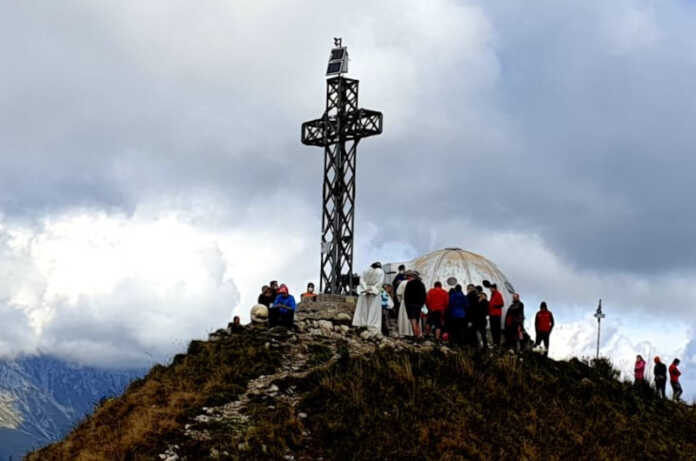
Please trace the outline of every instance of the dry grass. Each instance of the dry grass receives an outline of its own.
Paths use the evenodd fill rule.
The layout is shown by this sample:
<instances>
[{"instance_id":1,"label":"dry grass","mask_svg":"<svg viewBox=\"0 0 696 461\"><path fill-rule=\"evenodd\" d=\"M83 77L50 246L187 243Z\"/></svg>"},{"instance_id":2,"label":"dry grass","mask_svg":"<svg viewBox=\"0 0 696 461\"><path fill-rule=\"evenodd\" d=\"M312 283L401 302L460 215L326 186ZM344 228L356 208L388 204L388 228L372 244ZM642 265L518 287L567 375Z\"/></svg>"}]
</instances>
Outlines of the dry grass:
<instances>
[{"instance_id":1,"label":"dry grass","mask_svg":"<svg viewBox=\"0 0 696 461\"><path fill-rule=\"evenodd\" d=\"M439 352L398 352L387 349L353 360L345 349L336 364L321 366L304 378L288 378L276 383L282 391L291 387L300 398L298 407L260 397L247 405L248 424L228 423L207 426L211 439L200 443L181 436L181 426L203 406L232 400L253 376L271 373L282 357L264 347L264 331L246 332L223 343L192 343L189 354L177 358L171 367L155 367L145 379L133 384L123 397L107 402L62 442L31 455L29 461L151 460L171 442L180 445L178 453L190 461L209 459L214 450L220 460L279 459L290 453L297 459L386 460L575 460L693 459L696 452L696 415L694 408L657 399L651 390L616 381L616 372L606 360L593 363L551 361L534 353L518 358L507 355L483 355L471 350L446 355ZM311 363L326 364L327 350L315 347ZM299 418L297 412L306 412L309 418Z\"/></svg>"},{"instance_id":2,"label":"dry grass","mask_svg":"<svg viewBox=\"0 0 696 461\"><path fill-rule=\"evenodd\" d=\"M231 400L245 389L248 380L261 374L271 374L279 362L279 355L262 347L266 340L263 335L243 334L231 336L229 340L213 343L192 342L187 355L177 357L171 366L155 366L146 377L133 383L122 397L106 401L62 441L26 456L28 461L74 460L79 461L134 461L154 459L157 453L165 448L168 440L176 436L183 422L202 406Z\"/></svg>"}]
</instances>

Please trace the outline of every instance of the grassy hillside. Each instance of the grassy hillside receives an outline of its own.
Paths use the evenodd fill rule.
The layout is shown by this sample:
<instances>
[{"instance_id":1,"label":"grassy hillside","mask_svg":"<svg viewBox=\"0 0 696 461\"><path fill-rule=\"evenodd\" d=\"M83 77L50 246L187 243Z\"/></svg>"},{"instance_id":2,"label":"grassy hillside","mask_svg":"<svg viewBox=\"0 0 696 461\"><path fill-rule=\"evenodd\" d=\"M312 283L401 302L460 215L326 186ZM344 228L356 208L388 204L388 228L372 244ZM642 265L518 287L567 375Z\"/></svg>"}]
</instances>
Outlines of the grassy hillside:
<instances>
[{"instance_id":1,"label":"grassy hillside","mask_svg":"<svg viewBox=\"0 0 696 461\"><path fill-rule=\"evenodd\" d=\"M605 361L590 366L579 361L557 362L532 353L518 357L389 340L369 339L331 319L333 323L308 320L300 325L300 333L251 328L213 342L196 342L169 367L156 367L144 379L134 383L122 397L107 402L62 441L29 456L30 461L75 460L145 460L165 458L173 460L302 459L502 459L555 460L580 459L696 459L696 412L693 407L657 399L650 390L617 381L613 370Z\"/></svg>"}]
</instances>

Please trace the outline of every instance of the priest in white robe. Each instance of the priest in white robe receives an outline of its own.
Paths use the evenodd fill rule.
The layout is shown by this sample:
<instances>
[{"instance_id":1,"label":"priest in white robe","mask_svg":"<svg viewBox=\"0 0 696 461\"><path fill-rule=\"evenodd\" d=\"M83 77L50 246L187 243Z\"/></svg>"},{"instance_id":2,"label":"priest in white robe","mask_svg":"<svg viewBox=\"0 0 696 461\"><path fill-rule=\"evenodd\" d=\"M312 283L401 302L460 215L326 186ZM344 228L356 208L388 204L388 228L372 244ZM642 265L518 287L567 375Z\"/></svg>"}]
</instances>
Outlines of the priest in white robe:
<instances>
[{"instance_id":1,"label":"priest in white robe","mask_svg":"<svg viewBox=\"0 0 696 461\"><path fill-rule=\"evenodd\" d=\"M382 322L382 306L381 291L385 275L380 263L376 262L367 270L362 275L359 288L359 295L353 319L352 325L356 327L367 327L381 332Z\"/></svg>"},{"instance_id":2,"label":"priest in white robe","mask_svg":"<svg viewBox=\"0 0 696 461\"><path fill-rule=\"evenodd\" d=\"M411 273L410 270L407 274L407 279L402 281L399 285L396 293L397 299L400 305L398 315L398 332L399 336L413 336L413 328L407 314L404 299L404 294L407 284L411 277Z\"/></svg>"}]
</instances>

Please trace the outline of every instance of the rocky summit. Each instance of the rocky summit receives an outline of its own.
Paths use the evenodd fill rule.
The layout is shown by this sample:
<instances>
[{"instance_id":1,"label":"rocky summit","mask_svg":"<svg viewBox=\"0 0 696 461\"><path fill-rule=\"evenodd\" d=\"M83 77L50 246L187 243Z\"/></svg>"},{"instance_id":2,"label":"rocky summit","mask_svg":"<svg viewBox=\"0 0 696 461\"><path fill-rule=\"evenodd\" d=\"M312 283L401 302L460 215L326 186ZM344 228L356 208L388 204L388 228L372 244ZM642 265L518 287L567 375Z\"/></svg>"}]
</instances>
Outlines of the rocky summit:
<instances>
[{"instance_id":1,"label":"rocky summit","mask_svg":"<svg viewBox=\"0 0 696 461\"><path fill-rule=\"evenodd\" d=\"M321 296L318 301L299 304L294 329L268 328L263 324L218 330L206 341L192 341L186 354L176 355L169 366L155 366L146 377L133 383L121 397L104 402L65 439L27 456L29 461L76 460L152 460L175 461L263 459L308 460L361 459L529 459L562 460L573 459L696 459L696 412L693 407L657 399L651 389L618 381L616 371L605 360L556 362L533 352L516 355L452 347L435 342L387 337L372 331L350 327L354 304L350 298Z\"/></svg>"}]
</instances>

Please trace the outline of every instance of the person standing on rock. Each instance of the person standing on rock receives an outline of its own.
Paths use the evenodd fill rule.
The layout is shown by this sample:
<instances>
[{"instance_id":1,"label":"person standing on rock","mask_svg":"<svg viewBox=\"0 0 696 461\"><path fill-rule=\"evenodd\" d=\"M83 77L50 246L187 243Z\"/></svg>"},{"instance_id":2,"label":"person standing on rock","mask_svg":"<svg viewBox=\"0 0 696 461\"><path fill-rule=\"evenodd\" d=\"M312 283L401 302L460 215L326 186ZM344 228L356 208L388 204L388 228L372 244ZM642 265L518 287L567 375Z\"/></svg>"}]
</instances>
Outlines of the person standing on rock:
<instances>
[{"instance_id":1,"label":"person standing on rock","mask_svg":"<svg viewBox=\"0 0 696 461\"><path fill-rule=\"evenodd\" d=\"M644 381L645 371L645 367L646 363L641 355L637 355L635 364L634 369L634 381L636 384L640 383Z\"/></svg>"},{"instance_id":2,"label":"person standing on rock","mask_svg":"<svg viewBox=\"0 0 696 461\"><path fill-rule=\"evenodd\" d=\"M540 305L540 309L537 313L535 319L535 331L536 329L535 347L538 347L543 341L545 350L545 354L548 355L549 344L550 338L550 334L554 326L554 319L552 313L548 310L546 302L542 301Z\"/></svg>"},{"instance_id":3,"label":"person standing on rock","mask_svg":"<svg viewBox=\"0 0 696 461\"><path fill-rule=\"evenodd\" d=\"M521 342L522 331L524 320L524 305L520 300L519 293L513 293L513 302L508 309L505 318L505 331L506 347L519 351Z\"/></svg>"},{"instance_id":4,"label":"person standing on rock","mask_svg":"<svg viewBox=\"0 0 696 461\"><path fill-rule=\"evenodd\" d=\"M293 326L294 322L294 315L296 307L296 302L293 296L289 294L288 288L285 284L281 284L277 291L277 297L269 309L269 326L273 327L277 325L285 326L289 328Z\"/></svg>"},{"instance_id":5,"label":"person standing on rock","mask_svg":"<svg viewBox=\"0 0 696 461\"><path fill-rule=\"evenodd\" d=\"M655 364L653 372L654 377L655 385L658 395L663 398L666 398L665 390L667 377L667 368L665 364L661 362L660 357L656 356L654 359Z\"/></svg>"},{"instance_id":6,"label":"person standing on rock","mask_svg":"<svg viewBox=\"0 0 696 461\"><path fill-rule=\"evenodd\" d=\"M413 336L413 329L407 314L403 299L404 297L405 290L409 282L413 277L409 277L401 282L395 292L396 294L397 306L399 306L397 314L397 327L399 336Z\"/></svg>"},{"instance_id":7,"label":"person standing on rock","mask_svg":"<svg viewBox=\"0 0 696 461\"><path fill-rule=\"evenodd\" d=\"M380 293L382 310L382 334L385 336L389 336L389 322L390 314L394 309L394 304L393 299L391 294L392 290L392 286L389 284L384 284Z\"/></svg>"},{"instance_id":8,"label":"person standing on rock","mask_svg":"<svg viewBox=\"0 0 696 461\"><path fill-rule=\"evenodd\" d=\"M407 280L406 270L404 265L403 264L398 266L398 272L394 279L393 278L392 284L395 290L397 289L401 282Z\"/></svg>"},{"instance_id":9,"label":"person standing on rock","mask_svg":"<svg viewBox=\"0 0 696 461\"><path fill-rule=\"evenodd\" d=\"M463 294L462 286L458 284L449 296L449 308L451 323L451 330L452 340L455 344L464 345L466 341L466 324L468 320L470 308L467 296Z\"/></svg>"},{"instance_id":10,"label":"person standing on rock","mask_svg":"<svg viewBox=\"0 0 696 461\"><path fill-rule=\"evenodd\" d=\"M683 391L678 378L682 375L678 367L680 360L676 357L669 368L670 379L670 383L673 391L672 398L674 401L679 402Z\"/></svg>"},{"instance_id":11,"label":"person standing on rock","mask_svg":"<svg viewBox=\"0 0 696 461\"><path fill-rule=\"evenodd\" d=\"M438 341L440 339L445 318L445 311L449 304L449 293L443 289L441 281L436 281L433 288L429 290L426 296L426 305L429 311L428 318L428 322L431 328L435 333L435 337Z\"/></svg>"},{"instance_id":12,"label":"person standing on rock","mask_svg":"<svg viewBox=\"0 0 696 461\"><path fill-rule=\"evenodd\" d=\"M426 301L426 290L425 286L420 278L418 273L414 271L411 275L404 291L404 307L405 305L407 315L412 327L414 336L418 337L422 337L422 333L420 323L420 319L421 313Z\"/></svg>"},{"instance_id":13,"label":"person standing on rock","mask_svg":"<svg viewBox=\"0 0 696 461\"><path fill-rule=\"evenodd\" d=\"M405 266L403 264L398 266L398 273L392 281L393 291L392 295L394 300L395 306L394 312L398 319L398 314L401 304L402 298L398 296L399 288L408 278L406 274Z\"/></svg>"},{"instance_id":14,"label":"person standing on rock","mask_svg":"<svg viewBox=\"0 0 696 461\"><path fill-rule=\"evenodd\" d=\"M487 305L485 306L485 310L481 309L481 304L479 301L479 293L473 284L468 284L466 297L469 308L469 314L467 322L472 324L471 325L470 337L472 345L478 346L482 343L483 347L487 347L486 328L486 321ZM479 340L478 335L481 339Z\"/></svg>"},{"instance_id":15,"label":"person standing on rock","mask_svg":"<svg viewBox=\"0 0 696 461\"><path fill-rule=\"evenodd\" d=\"M476 330L481 339L482 348L486 349L489 347L487 330L488 328L488 301L487 296L480 284L475 286L476 304L472 305L476 312L475 317L478 323Z\"/></svg>"},{"instance_id":16,"label":"person standing on rock","mask_svg":"<svg viewBox=\"0 0 696 461\"><path fill-rule=\"evenodd\" d=\"M358 290L359 295L354 314L352 325L356 327L366 327L373 330L381 331L382 325L382 300L381 296L382 286L384 279L384 273L380 262L374 262L370 268L363 273Z\"/></svg>"},{"instance_id":17,"label":"person standing on rock","mask_svg":"<svg viewBox=\"0 0 696 461\"><path fill-rule=\"evenodd\" d=\"M501 343L501 326L502 308L504 307L504 303L502 295L497 288L497 284L488 282L486 279L483 282L484 287L489 288L491 292L491 295L489 303L489 312L488 310L491 332L494 346L499 347Z\"/></svg>"}]
</instances>

